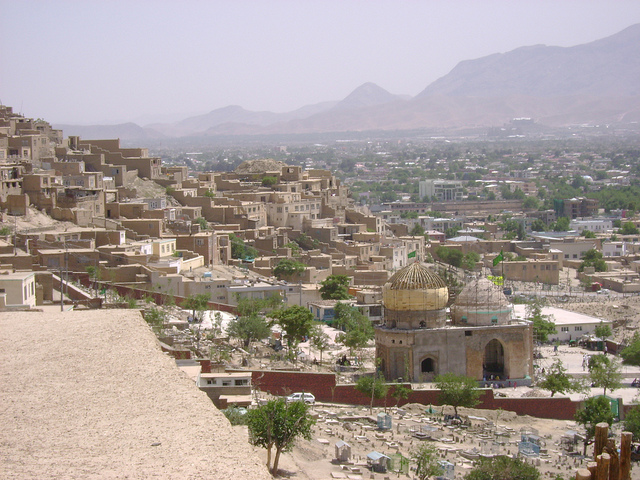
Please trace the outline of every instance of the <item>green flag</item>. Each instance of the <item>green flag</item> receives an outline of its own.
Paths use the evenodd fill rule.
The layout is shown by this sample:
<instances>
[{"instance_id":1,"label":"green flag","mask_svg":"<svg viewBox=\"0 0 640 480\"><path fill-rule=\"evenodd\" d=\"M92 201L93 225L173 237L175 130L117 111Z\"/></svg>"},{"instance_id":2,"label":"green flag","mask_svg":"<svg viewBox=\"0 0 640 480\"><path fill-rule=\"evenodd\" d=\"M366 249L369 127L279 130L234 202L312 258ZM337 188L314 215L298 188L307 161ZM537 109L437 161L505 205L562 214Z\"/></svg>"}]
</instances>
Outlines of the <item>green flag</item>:
<instances>
[{"instance_id":1,"label":"green flag","mask_svg":"<svg viewBox=\"0 0 640 480\"><path fill-rule=\"evenodd\" d=\"M493 260L493 265L494 267L504 260L503 252L501 249L501 251Z\"/></svg>"},{"instance_id":2,"label":"green flag","mask_svg":"<svg viewBox=\"0 0 640 480\"><path fill-rule=\"evenodd\" d=\"M416 256L417 251L413 251L408 254L408 258L415 258Z\"/></svg>"}]
</instances>

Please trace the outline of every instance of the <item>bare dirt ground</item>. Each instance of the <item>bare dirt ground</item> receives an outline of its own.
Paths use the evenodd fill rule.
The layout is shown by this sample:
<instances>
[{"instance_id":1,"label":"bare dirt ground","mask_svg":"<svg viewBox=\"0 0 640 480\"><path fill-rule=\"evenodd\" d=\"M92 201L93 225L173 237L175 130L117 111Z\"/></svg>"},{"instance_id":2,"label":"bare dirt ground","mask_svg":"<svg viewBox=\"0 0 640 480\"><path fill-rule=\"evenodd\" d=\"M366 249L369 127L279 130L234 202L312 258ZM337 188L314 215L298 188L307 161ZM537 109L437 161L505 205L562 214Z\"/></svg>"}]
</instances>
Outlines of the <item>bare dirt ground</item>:
<instances>
[{"instance_id":1,"label":"bare dirt ground","mask_svg":"<svg viewBox=\"0 0 640 480\"><path fill-rule=\"evenodd\" d=\"M238 435L223 415L186 375L177 368L174 360L161 352L153 334L138 312L133 310L107 310L63 312L49 310L45 313L31 312L0 312L0 423L0 479L92 478L256 479L272 478L243 435Z\"/></svg>"}]
</instances>

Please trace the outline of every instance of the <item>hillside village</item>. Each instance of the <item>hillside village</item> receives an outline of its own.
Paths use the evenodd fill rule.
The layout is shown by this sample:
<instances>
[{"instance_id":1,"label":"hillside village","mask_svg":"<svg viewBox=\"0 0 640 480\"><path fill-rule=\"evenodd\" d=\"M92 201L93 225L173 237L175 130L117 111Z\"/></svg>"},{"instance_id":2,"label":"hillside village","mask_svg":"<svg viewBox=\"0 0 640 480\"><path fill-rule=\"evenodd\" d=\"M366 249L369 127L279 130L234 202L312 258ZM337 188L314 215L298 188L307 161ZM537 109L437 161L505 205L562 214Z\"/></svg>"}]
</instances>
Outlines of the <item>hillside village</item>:
<instances>
[{"instance_id":1,"label":"hillside village","mask_svg":"<svg viewBox=\"0 0 640 480\"><path fill-rule=\"evenodd\" d=\"M389 382L411 383L412 393L403 403L438 404L431 382L446 369L472 375L485 389L480 407L572 421L581 398L548 398L548 393L536 387L554 352L534 337L529 310L524 305L545 298L543 312L554 320L557 330L550 337L577 378L584 370L571 354L602 350L616 353L629 344L638 328L640 281L640 222L626 209L605 209L596 198L581 196L541 201L537 167L543 161L564 175L582 174L586 163L607 174L591 182L609 187L629 184L630 172L611 167L610 159L571 155L531 159L515 177L493 168L472 182L446 176L420 179L415 194L386 196L370 187L395 173L363 162L350 165L359 174L347 183L328 168L287 163L278 156L247 159L230 171L201 171L150 154L148 148L122 147L118 139L94 140L65 135L42 119L26 118L0 105L0 310L6 312L138 308L153 327L162 347L219 408L250 405L301 390L313 392L318 403L368 405L368 400L352 386L366 372L382 371ZM223 331L248 303L274 300L308 310L330 337L323 349L305 334L293 354L278 355L287 334L273 330L266 342L233 343ZM376 328L375 347L352 348L331 324L344 302L356 308ZM620 393L620 417L634 400L635 390L629 386L640 370L628 367L623 373L624 394ZM348 299L326 299L321 289L329 280L346 276ZM548 472L579 468L588 462L552 458ZM403 329L418 330L406 357L398 357L409 337ZM466 342L466 353L445 361L445 352ZM553 401L553 409L520 400L538 397ZM611 325L610 338L595 338L597 326ZM148 314L158 306L166 310L159 325ZM316 411L317 418L334 424L335 412ZM300 465L305 453L298 450L285 461ZM361 441L369 442L362 421L356 414ZM393 410L396 420L412 417L404 410ZM459 333L460 342L436 336ZM324 437L328 430L317 429L316 434Z\"/></svg>"}]
</instances>

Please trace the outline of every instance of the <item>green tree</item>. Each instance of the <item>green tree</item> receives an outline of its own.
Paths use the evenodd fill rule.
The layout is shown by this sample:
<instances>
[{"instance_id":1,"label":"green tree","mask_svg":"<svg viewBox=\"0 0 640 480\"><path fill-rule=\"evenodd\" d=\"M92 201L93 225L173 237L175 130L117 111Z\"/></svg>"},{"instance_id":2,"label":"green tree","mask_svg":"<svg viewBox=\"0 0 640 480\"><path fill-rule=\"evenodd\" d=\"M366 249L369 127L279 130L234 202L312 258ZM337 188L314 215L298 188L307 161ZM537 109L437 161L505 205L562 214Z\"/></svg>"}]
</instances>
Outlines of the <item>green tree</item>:
<instances>
[{"instance_id":1,"label":"green tree","mask_svg":"<svg viewBox=\"0 0 640 480\"><path fill-rule=\"evenodd\" d=\"M534 197L528 196L523 201L522 205L524 209L537 210L539 207L539 201L538 199Z\"/></svg>"},{"instance_id":2,"label":"green tree","mask_svg":"<svg viewBox=\"0 0 640 480\"><path fill-rule=\"evenodd\" d=\"M262 186L270 188L278 183L278 181L277 177L270 176L266 176L262 178Z\"/></svg>"},{"instance_id":3,"label":"green tree","mask_svg":"<svg viewBox=\"0 0 640 480\"><path fill-rule=\"evenodd\" d=\"M592 239L596 238L596 236L594 232L584 229L586 230L583 230L582 234L585 238L586 239Z\"/></svg>"},{"instance_id":4,"label":"green tree","mask_svg":"<svg viewBox=\"0 0 640 480\"><path fill-rule=\"evenodd\" d=\"M553 230L559 232L564 232L569 230L570 226L570 221L568 217L560 217L558 219L553 226Z\"/></svg>"},{"instance_id":5,"label":"green tree","mask_svg":"<svg viewBox=\"0 0 640 480\"><path fill-rule=\"evenodd\" d=\"M167 319L167 314L163 309L154 306L144 312L144 318L147 323L151 326L153 331L158 335L163 329Z\"/></svg>"},{"instance_id":6,"label":"green tree","mask_svg":"<svg viewBox=\"0 0 640 480\"><path fill-rule=\"evenodd\" d=\"M311 329L310 338L312 344L320 353L320 363L322 363L323 351L329 347L330 343L330 339L329 335L325 332L321 324L315 323Z\"/></svg>"},{"instance_id":7,"label":"green tree","mask_svg":"<svg viewBox=\"0 0 640 480\"><path fill-rule=\"evenodd\" d=\"M634 406L631 410L626 413L624 421L624 430L632 433L634 442L640 441L640 406Z\"/></svg>"},{"instance_id":8,"label":"green tree","mask_svg":"<svg viewBox=\"0 0 640 480\"><path fill-rule=\"evenodd\" d=\"M345 275L329 275L325 280L321 282L320 292L322 300L345 300L351 298L348 292L348 288L350 283L350 278Z\"/></svg>"},{"instance_id":9,"label":"green tree","mask_svg":"<svg viewBox=\"0 0 640 480\"><path fill-rule=\"evenodd\" d=\"M300 437L311 440L312 427L315 423L314 419L310 417L308 412L309 406L302 402L294 402L288 403L283 399L276 399L268 402L264 405L248 411L247 416L247 423L250 435L250 440L253 445L260 446L267 449L267 468L271 470L273 475L277 475L279 461L281 453L289 451L293 446L296 438ZM275 455L272 468L271 465L271 450L275 446Z\"/></svg>"},{"instance_id":10,"label":"green tree","mask_svg":"<svg viewBox=\"0 0 640 480\"><path fill-rule=\"evenodd\" d=\"M244 240L232 233L229 235L231 247L232 258L237 259L249 260L254 258L258 256L257 250L253 247L246 245Z\"/></svg>"},{"instance_id":11,"label":"green tree","mask_svg":"<svg viewBox=\"0 0 640 480\"><path fill-rule=\"evenodd\" d=\"M576 422L583 425L586 430L586 434L584 442L584 446L583 455L586 456L587 445L591 443L595 434L595 428L598 423L605 422L612 426L614 418L610 403L605 396L597 396L585 400L583 408L579 409L575 415Z\"/></svg>"},{"instance_id":12,"label":"green tree","mask_svg":"<svg viewBox=\"0 0 640 480\"><path fill-rule=\"evenodd\" d=\"M357 348L364 348L374 337L375 332L369 319L359 311L357 307L342 303L338 303L335 307L335 315L332 326L344 331L337 335L335 340L349 348L351 352Z\"/></svg>"},{"instance_id":13,"label":"green tree","mask_svg":"<svg viewBox=\"0 0 640 480\"><path fill-rule=\"evenodd\" d=\"M184 299L181 305L181 308L193 311L192 312L192 318L194 323L202 321L200 314L204 311L208 309L208 304L210 300L210 294L202 294L190 295Z\"/></svg>"},{"instance_id":14,"label":"green tree","mask_svg":"<svg viewBox=\"0 0 640 480\"><path fill-rule=\"evenodd\" d=\"M578 269L579 272L583 272L586 267L594 267L596 272L603 272L607 271L607 266L605 261L604 261L602 253L595 249L591 249L586 252L582 258L582 261Z\"/></svg>"},{"instance_id":15,"label":"green tree","mask_svg":"<svg viewBox=\"0 0 640 480\"><path fill-rule=\"evenodd\" d=\"M435 446L424 443L419 443L411 452L411 458L416 464L416 469L415 474L419 480L428 480L429 478L442 474L442 469L438 462L439 458Z\"/></svg>"},{"instance_id":16,"label":"green tree","mask_svg":"<svg viewBox=\"0 0 640 480\"><path fill-rule=\"evenodd\" d=\"M622 234L623 235L636 235L640 233L640 231L636 227L633 222L628 221L623 224L622 223L622 227L618 233Z\"/></svg>"},{"instance_id":17,"label":"green tree","mask_svg":"<svg viewBox=\"0 0 640 480\"><path fill-rule=\"evenodd\" d=\"M619 353L623 359L623 364L628 365L640 366L640 333L635 332L631 342Z\"/></svg>"},{"instance_id":18,"label":"green tree","mask_svg":"<svg viewBox=\"0 0 640 480\"><path fill-rule=\"evenodd\" d=\"M373 412L373 403L375 399L381 399L386 397L390 386L386 384L384 378L376 374L373 376L366 375L359 378L354 388L369 397L370 397L370 412Z\"/></svg>"},{"instance_id":19,"label":"green tree","mask_svg":"<svg viewBox=\"0 0 640 480\"><path fill-rule=\"evenodd\" d=\"M209 189L202 195L205 197L210 198L212 199L216 197L216 195L214 191L210 189Z\"/></svg>"},{"instance_id":20,"label":"green tree","mask_svg":"<svg viewBox=\"0 0 640 480\"><path fill-rule=\"evenodd\" d=\"M540 232L541 231L546 231L548 227L547 226L541 219L538 219L534 220L531 226L532 231Z\"/></svg>"},{"instance_id":21,"label":"green tree","mask_svg":"<svg viewBox=\"0 0 640 480\"><path fill-rule=\"evenodd\" d=\"M583 386L580 382L572 380L570 376L566 374L567 370L560 359L556 359L549 369L547 371L544 380L538 383L538 387L551 391L551 398L557 393L563 394L569 392L579 392L584 390Z\"/></svg>"},{"instance_id":22,"label":"green tree","mask_svg":"<svg viewBox=\"0 0 640 480\"><path fill-rule=\"evenodd\" d=\"M0 228L0 236L7 236L11 234L11 228L7 226L4 226Z\"/></svg>"},{"instance_id":23,"label":"green tree","mask_svg":"<svg viewBox=\"0 0 640 480\"><path fill-rule=\"evenodd\" d=\"M462 266L462 263L464 255L461 250L449 247L440 246L436 248L435 253L438 258L443 262L458 268Z\"/></svg>"},{"instance_id":24,"label":"green tree","mask_svg":"<svg viewBox=\"0 0 640 480\"><path fill-rule=\"evenodd\" d=\"M403 384L398 382L394 386L391 396L396 400L396 407L399 405L400 401L408 399L412 391L412 389L403 385Z\"/></svg>"},{"instance_id":25,"label":"green tree","mask_svg":"<svg viewBox=\"0 0 640 480\"><path fill-rule=\"evenodd\" d=\"M527 305L526 310L527 319L532 321L534 337L539 342L548 342L548 336L557 333L557 330L554 322L550 320L550 316L542 314L542 309L544 304L543 301L536 299Z\"/></svg>"},{"instance_id":26,"label":"green tree","mask_svg":"<svg viewBox=\"0 0 640 480\"><path fill-rule=\"evenodd\" d=\"M306 308L298 305L294 305L289 307L277 310L271 313L271 317L275 319L285 332L287 339L287 345L290 353L296 350L298 345L303 337L310 334L313 324L313 314Z\"/></svg>"},{"instance_id":27,"label":"green tree","mask_svg":"<svg viewBox=\"0 0 640 480\"><path fill-rule=\"evenodd\" d=\"M471 251L466 254L463 257L461 265L463 269L468 270L474 270L477 264L480 260L480 255L475 252Z\"/></svg>"},{"instance_id":28,"label":"green tree","mask_svg":"<svg viewBox=\"0 0 640 480\"><path fill-rule=\"evenodd\" d=\"M273 273L277 278L299 276L307 269L305 264L289 258L282 259L274 268Z\"/></svg>"},{"instance_id":29,"label":"green tree","mask_svg":"<svg viewBox=\"0 0 640 480\"><path fill-rule=\"evenodd\" d=\"M266 338L270 335L271 330L267 322L263 316L256 313L254 313L247 316L239 316L229 322L227 329L227 333L230 337L238 339L242 341L245 348L250 346L251 342Z\"/></svg>"},{"instance_id":30,"label":"green tree","mask_svg":"<svg viewBox=\"0 0 640 480\"><path fill-rule=\"evenodd\" d=\"M202 217L197 217L194 222L200 226L200 230L203 231L208 230L209 226L207 221L206 219Z\"/></svg>"},{"instance_id":31,"label":"green tree","mask_svg":"<svg viewBox=\"0 0 640 480\"><path fill-rule=\"evenodd\" d=\"M442 375L436 376L435 381L436 386L440 391L439 401L443 404L453 406L456 417L458 414L458 407L465 407L472 408L479 403L480 391L477 386L477 381L472 378L448 372Z\"/></svg>"},{"instance_id":32,"label":"green tree","mask_svg":"<svg viewBox=\"0 0 640 480\"><path fill-rule=\"evenodd\" d=\"M599 325L595 328L594 332L597 338L598 337L602 339L602 340L606 342L606 339L612 336L613 333L610 324L605 324L602 320Z\"/></svg>"},{"instance_id":33,"label":"green tree","mask_svg":"<svg viewBox=\"0 0 640 480\"><path fill-rule=\"evenodd\" d=\"M424 235L424 229L419 223L415 223L415 224L409 233L412 236L420 236Z\"/></svg>"},{"instance_id":34,"label":"green tree","mask_svg":"<svg viewBox=\"0 0 640 480\"><path fill-rule=\"evenodd\" d=\"M481 458L476 462L475 466L464 478L464 480L539 480L541 477L540 473L535 466L529 464L520 459L502 456L493 458Z\"/></svg>"},{"instance_id":35,"label":"green tree","mask_svg":"<svg viewBox=\"0 0 640 480\"><path fill-rule=\"evenodd\" d=\"M622 386L621 382L622 378L621 369L621 364L613 357L605 355L592 355L589 360L589 378L593 386L597 388L603 388L603 395L606 395L607 390L611 391L619 388Z\"/></svg>"},{"instance_id":36,"label":"green tree","mask_svg":"<svg viewBox=\"0 0 640 480\"><path fill-rule=\"evenodd\" d=\"M242 410L236 406L233 405L223 410L223 413L230 423L235 426L240 425L247 425L247 412Z\"/></svg>"}]
</instances>

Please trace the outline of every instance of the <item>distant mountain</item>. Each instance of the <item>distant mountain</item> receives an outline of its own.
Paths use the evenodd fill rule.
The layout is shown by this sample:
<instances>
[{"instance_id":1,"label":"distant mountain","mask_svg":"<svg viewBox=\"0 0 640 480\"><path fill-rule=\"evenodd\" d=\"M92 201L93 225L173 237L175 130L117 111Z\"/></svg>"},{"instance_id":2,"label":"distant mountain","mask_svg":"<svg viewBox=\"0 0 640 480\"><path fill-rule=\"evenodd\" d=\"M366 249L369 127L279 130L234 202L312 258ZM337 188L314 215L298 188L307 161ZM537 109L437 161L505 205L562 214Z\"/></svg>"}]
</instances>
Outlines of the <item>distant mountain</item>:
<instances>
[{"instance_id":1,"label":"distant mountain","mask_svg":"<svg viewBox=\"0 0 640 480\"><path fill-rule=\"evenodd\" d=\"M634 25L613 36L575 47L553 47L541 45L522 47L509 52L461 62L448 74L432 83L414 98L395 95L372 83L364 83L342 100L309 105L291 112L281 113L248 111L239 106L229 106L173 123L147 125L143 128L133 124L97 127L63 126L66 134L79 134L86 138L147 138L191 136L297 134L336 132L361 132L369 130L406 130L440 128L444 129L501 126L515 117L531 117L539 124L553 126L592 124L626 123L640 120L640 25Z\"/></svg>"},{"instance_id":2,"label":"distant mountain","mask_svg":"<svg viewBox=\"0 0 640 480\"><path fill-rule=\"evenodd\" d=\"M404 98L404 97L397 95L393 95L386 90L373 83L368 82L360 86L345 98L334 106L332 110L350 110L363 107L367 107L384 104Z\"/></svg>"},{"instance_id":3,"label":"distant mountain","mask_svg":"<svg viewBox=\"0 0 640 480\"><path fill-rule=\"evenodd\" d=\"M53 127L57 129L62 129L65 136L79 136L86 139L106 139L119 138L122 140L133 140L156 139L162 138L165 136L152 129L144 128L134 123L125 123L114 125L94 125L82 126L76 125L54 124Z\"/></svg>"},{"instance_id":4,"label":"distant mountain","mask_svg":"<svg viewBox=\"0 0 640 480\"><path fill-rule=\"evenodd\" d=\"M416 97L444 95L462 96L499 97L514 95L527 95L541 97L586 95L606 97L640 96L640 24L629 27L615 35L583 45L565 48L540 45L520 48L504 54L494 54L482 58L460 62L450 73L432 83Z\"/></svg>"}]
</instances>

